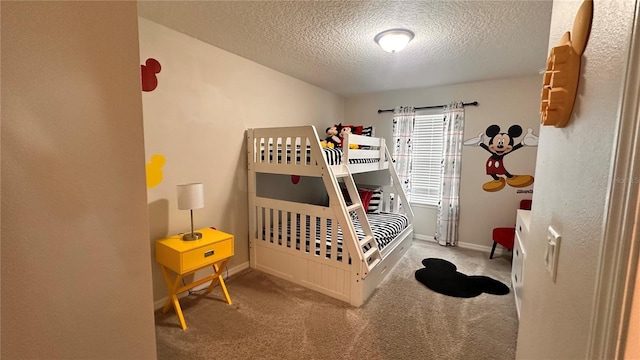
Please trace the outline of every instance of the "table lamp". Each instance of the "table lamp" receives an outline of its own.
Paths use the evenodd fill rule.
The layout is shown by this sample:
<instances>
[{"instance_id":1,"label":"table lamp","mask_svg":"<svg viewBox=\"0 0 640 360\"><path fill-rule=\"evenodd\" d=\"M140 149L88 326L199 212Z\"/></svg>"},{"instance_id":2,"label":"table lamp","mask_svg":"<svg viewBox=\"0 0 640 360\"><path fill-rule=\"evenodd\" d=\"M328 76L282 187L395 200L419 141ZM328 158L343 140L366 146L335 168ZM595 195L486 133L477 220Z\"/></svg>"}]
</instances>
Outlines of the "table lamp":
<instances>
[{"instance_id":1,"label":"table lamp","mask_svg":"<svg viewBox=\"0 0 640 360\"><path fill-rule=\"evenodd\" d=\"M204 207L204 198L203 183L190 183L188 184L177 185L178 207L181 210L190 210L191 216L191 232L184 235L182 239L186 241L195 240L202 238L202 233L194 233L193 218L193 209L199 209Z\"/></svg>"}]
</instances>

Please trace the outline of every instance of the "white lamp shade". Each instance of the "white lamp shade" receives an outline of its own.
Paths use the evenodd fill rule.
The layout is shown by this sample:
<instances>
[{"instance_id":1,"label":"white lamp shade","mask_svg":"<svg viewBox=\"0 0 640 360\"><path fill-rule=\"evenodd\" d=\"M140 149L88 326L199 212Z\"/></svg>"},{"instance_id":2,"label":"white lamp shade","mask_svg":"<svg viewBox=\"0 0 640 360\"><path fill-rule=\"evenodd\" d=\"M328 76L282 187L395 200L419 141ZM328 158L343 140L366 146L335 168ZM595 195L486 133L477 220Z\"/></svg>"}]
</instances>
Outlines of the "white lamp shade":
<instances>
[{"instance_id":1,"label":"white lamp shade","mask_svg":"<svg viewBox=\"0 0 640 360\"><path fill-rule=\"evenodd\" d=\"M404 29L392 29L379 33L374 39L384 50L388 52L393 53L403 50L407 45L414 37L414 33L408 30Z\"/></svg>"},{"instance_id":2,"label":"white lamp shade","mask_svg":"<svg viewBox=\"0 0 640 360\"><path fill-rule=\"evenodd\" d=\"M188 183L190 184L177 185L178 208L181 210L199 209L204 207L204 189L202 183Z\"/></svg>"}]
</instances>

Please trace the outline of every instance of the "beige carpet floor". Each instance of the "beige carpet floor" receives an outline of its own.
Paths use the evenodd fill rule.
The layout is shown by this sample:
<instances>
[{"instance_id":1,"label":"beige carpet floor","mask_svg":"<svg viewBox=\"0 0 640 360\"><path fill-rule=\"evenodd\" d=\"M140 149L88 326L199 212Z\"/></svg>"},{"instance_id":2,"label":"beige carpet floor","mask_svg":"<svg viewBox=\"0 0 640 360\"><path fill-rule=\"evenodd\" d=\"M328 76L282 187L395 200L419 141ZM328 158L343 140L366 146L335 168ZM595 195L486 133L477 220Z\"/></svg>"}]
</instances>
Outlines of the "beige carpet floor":
<instances>
[{"instance_id":1,"label":"beige carpet floor","mask_svg":"<svg viewBox=\"0 0 640 360\"><path fill-rule=\"evenodd\" d=\"M226 282L233 304L224 304L219 287L209 294L191 295L182 299L181 303L188 328L183 332L173 309L164 314L159 311L155 312L158 359L499 359L514 359L517 334L517 319L513 293L501 296L485 294L469 299L448 297L434 292L415 280L414 271L422 267L421 260L430 257L443 258L457 265L459 271L468 275L486 275L510 285L510 255L499 256L490 261L487 253L467 249L443 247L423 241L416 241L363 307L355 308L326 296L255 270L247 270L230 278Z\"/></svg>"}]
</instances>

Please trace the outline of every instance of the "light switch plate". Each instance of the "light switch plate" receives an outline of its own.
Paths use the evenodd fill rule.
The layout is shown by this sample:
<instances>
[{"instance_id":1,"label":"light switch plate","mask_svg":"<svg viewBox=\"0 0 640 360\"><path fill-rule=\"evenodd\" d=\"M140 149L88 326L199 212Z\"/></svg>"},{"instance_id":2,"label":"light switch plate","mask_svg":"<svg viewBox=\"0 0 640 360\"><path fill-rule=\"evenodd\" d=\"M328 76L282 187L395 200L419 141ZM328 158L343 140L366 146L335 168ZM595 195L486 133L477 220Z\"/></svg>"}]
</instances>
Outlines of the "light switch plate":
<instances>
[{"instance_id":1,"label":"light switch plate","mask_svg":"<svg viewBox=\"0 0 640 360\"><path fill-rule=\"evenodd\" d=\"M555 283L556 279L559 250L561 238L561 234L550 225L547 232L547 241L545 255L544 259L545 261L545 266L550 275L553 282Z\"/></svg>"}]
</instances>

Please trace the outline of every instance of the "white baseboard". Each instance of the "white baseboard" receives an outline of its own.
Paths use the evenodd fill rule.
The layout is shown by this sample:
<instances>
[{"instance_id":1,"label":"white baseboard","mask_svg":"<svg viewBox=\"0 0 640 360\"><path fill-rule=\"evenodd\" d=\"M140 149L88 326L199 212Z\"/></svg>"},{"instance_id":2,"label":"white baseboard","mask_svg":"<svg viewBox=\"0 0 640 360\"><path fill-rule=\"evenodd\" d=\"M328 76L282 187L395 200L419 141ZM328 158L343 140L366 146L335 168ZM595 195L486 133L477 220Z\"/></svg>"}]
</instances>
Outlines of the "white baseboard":
<instances>
[{"instance_id":1,"label":"white baseboard","mask_svg":"<svg viewBox=\"0 0 640 360\"><path fill-rule=\"evenodd\" d=\"M426 241L431 242L435 242L435 240L433 236L430 236L418 234L413 233L415 234L413 236L415 240Z\"/></svg>"},{"instance_id":2,"label":"white baseboard","mask_svg":"<svg viewBox=\"0 0 640 360\"><path fill-rule=\"evenodd\" d=\"M486 246L475 244L462 242L458 242L458 246L462 248L474 250L489 253L491 252L491 248L490 246ZM500 255L504 253L505 252L504 248L500 248L496 247L496 251L495 251L494 255Z\"/></svg>"},{"instance_id":3,"label":"white baseboard","mask_svg":"<svg viewBox=\"0 0 640 360\"><path fill-rule=\"evenodd\" d=\"M227 268L225 280L226 280L235 275L249 268L249 262L247 262L237 265L232 268ZM154 310L158 310L162 308L166 302L168 297L168 296L154 302ZM204 289L209 286L210 282L207 282L194 288L190 291L196 291ZM186 291L178 295L178 298L182 298L189 295L189 292Z\"/></svg>"},{"instance_id":4,"label":"white baseboard","mask_svg":"<svg viewBox=\"0 0 640 360\"><path fill-rule=\"evenodd\" d=\"M468 249L484 252L490 254L491 250L491 246L486 246L470 243L458 242L458 247ZM430 236L418 234L414 234L414 239L417 240L430 242L437 243L433 236ZM501 246L497 246L495 251L494 256L504 255L508 253L508 252L505 248Z\"/></svg>"},{"instance_id":5,"label":"white baseboard","mask_svg":"<svg viewBox=\"0 0 640 360\"><path fill-rule=\"evenodd\" d=\"M243 263L235 266L234 267L229 269L227 278L231 277L249 268L249 261L247 261Z\"/></svg>"}]
</instances>

